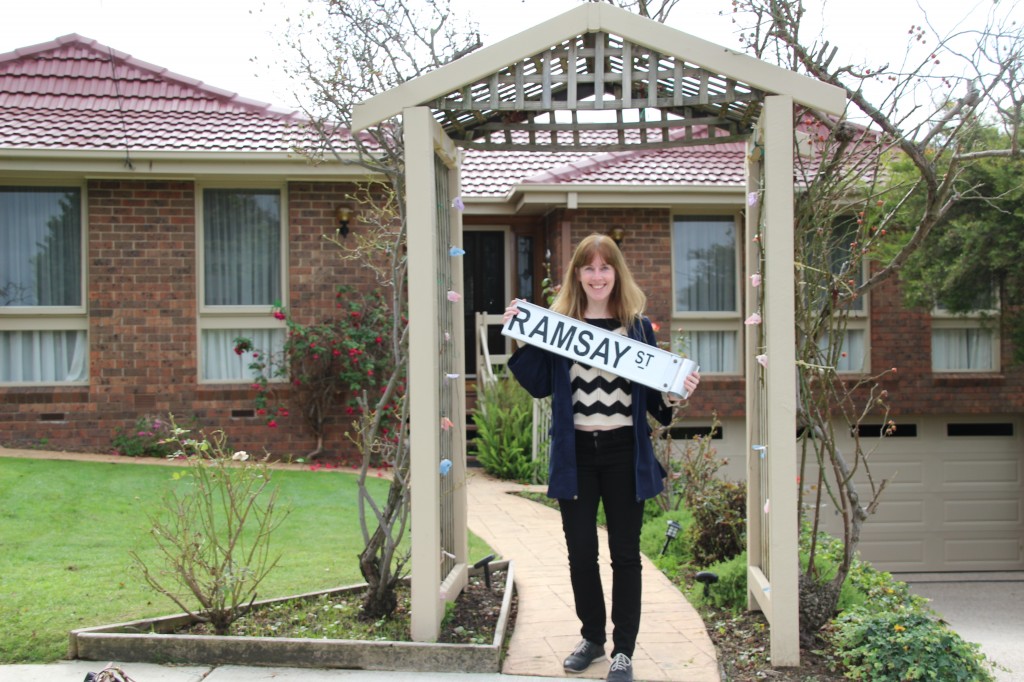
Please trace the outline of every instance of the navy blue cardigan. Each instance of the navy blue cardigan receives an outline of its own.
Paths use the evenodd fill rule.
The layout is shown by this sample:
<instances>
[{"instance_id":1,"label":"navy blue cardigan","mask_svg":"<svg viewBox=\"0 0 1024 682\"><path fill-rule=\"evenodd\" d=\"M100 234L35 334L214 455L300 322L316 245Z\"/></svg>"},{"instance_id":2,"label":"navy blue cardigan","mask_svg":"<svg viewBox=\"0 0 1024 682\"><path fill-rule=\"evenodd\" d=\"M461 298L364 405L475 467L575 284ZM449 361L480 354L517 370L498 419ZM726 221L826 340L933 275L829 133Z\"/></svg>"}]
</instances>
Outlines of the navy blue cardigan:
<instances>
[{"instance_id":1,"label":"navy blue cardigan","mask_svg":"<svg viewBox=\"0 0 1024 682\"><path fill-rule=\"evenodd\" d=\"M570 360L532 345L526 345L519 348L509 360L508 367L520 384L535 398L552 397L552 422L551 429L548 497L560 499L575 499L578 493L578 484L575 460L575 435L570 374ZM632 417L634 429L634 457L636 477L636 496L638 501L651 498L662 492L665 470L655 457L650 437L651 429L646 417L647 411L661 423L667 425L671 418L672 410L664 401L660 392L632 381ZM628 330L628 337L656 347L656 339L649 318L643 317Z\"/></svg>"}]
</instances>

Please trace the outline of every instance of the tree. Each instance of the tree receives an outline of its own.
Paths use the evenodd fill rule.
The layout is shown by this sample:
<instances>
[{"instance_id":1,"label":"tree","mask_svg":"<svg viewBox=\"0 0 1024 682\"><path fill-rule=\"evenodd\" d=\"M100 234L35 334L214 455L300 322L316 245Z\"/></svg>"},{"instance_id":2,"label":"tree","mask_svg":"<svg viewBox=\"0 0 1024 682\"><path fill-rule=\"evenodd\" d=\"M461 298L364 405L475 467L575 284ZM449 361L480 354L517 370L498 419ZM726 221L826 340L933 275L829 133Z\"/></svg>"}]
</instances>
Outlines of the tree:
<instances>
[{"instance_id":1,"label":"tree","mask_svg":"<svg viewBox=\"0 0 1024 682\"><path fill-rule=\"evenodd\" d=\"M377 0L373 2L346 2L342 0L310 0L306 11L290 19L281 42L290 56L284 67L305 90L297 93L315 136L314 143L299 150L316 163L334 162L359 165L377 179L363 184L348 199L356 205L361 229L345 240L326 235L339 249L339 258L355 261L373 272L380 289L388 292L390 360L391 372L379 394L363 393L357 397L359 415L347 434L360 451L362 462L359 480L360 520L365 543L358 562L368 586L362 614L372 620L391 613L397 605L395 591L409 557L398 548L409 522L409 481L408 404L403 391L408 360L407 293L405 170L402 122L394 118L364 131L351 131L353 108L358 103L449 62L478 47L479 38L466 23L457 21L447 0L425 3L402 0ZM368 468L379 458L390 465L394 476L385 501L375 500L365 485Z\"/></svg>"},{"instance_id":2,"label":"tree","mask_svg":"<svg viewBox=\"0 0 1024 682\"><path fill-rule=\"evenodd\" d=\"M1024 96L1021 86L1024 40L1019 29L996 4L985 26L939 35L923 15L921 24L910 27L908 59L901 65L837 62L837 48L822 37L806 37L804 4L798 0L735 0L733 4L742 44L753 55L844 89L848 99L847 115L837 120L813 111L802 111L797 171L802 189L797 199L795 221L796 262L800 275L796 297L798 380L798 425L801 430L801 480L816 469L814 499L801 490L801 509L815 529L821 522L823 496L829 497L843 524L844 558L833 580L819 580L813 544L810 563L801 579L801 632L809 637L830 619L858 544L863 523L878 504L887 481L873 478L868 457L872 444L859 430L867 414L882 416L881 437L893 426L887 418L887 394L879 385L883 373L847 382L836 370L845 353L843 341L858 300L877 285L900 272L918 249L936 242L936 230L972 200L998 205L1002 191L973 179L984 163L1019 173L1021 154L1019 146ZM976 131L987 120L1003 128L1005 146L988 145ZM856 435L852 452L843 452L835 436L837 419ZM866 473L867 487L861 490L853 479L858 470Z\"/></svg>"},{"instance_id":3,"label":"tree","mask_svg":"<svg viewBox=\"0 0 1024 682\"><path fill-rule=\"evenodd\" d=\"M964 168L963 185L971 190L950 211L946 219L935 227L932 235L908 260L900 275L902 288L908 305L931 308L937 304L957 315L1001 307L998 325L1006 331L1014 349L1016 363L1024 362L1024 255L1024 165L1008 164L997 158L988 158ZM981 145L990 148L1006 148L1012 142L1003 134L989 125L979 131Z\"/></svg>"}]
</instances>

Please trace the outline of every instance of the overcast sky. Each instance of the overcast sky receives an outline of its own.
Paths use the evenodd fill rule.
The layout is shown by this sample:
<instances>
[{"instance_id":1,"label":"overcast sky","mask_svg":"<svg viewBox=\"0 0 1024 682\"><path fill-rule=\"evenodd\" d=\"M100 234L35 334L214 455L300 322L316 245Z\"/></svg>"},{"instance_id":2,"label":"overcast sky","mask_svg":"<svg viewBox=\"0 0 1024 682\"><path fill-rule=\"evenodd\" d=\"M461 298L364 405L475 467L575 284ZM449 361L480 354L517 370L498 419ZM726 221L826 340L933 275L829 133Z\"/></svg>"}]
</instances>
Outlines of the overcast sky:
<instances>
[{"instance_id":1,"label":"overcast sky","mask_svg":"<svg viewBox=\"0 0 1024 682\"><path fill-rule=\"evenodd\" d=\"M0 54L75 32L150 63L256 100L294 108L286 81L251 62L252 57L274 55L278 50L273 34L288 13L304 8L308 0L275 0L261 12L262 0L5 0L0 17ZM922 22L917 0L832 0L828 7L826 35L846 49L848 57L855 59L885 55L891 60L901 61L910 25ZM578 5L580 0L451 0L458 11L479 22L484 45L489 45ZM673 27L729 47L738 47L735 27L728 16L731 0L682 0L673 12ZM978 16L993 6L992 0L919 0L938 29L947 30L972 11ZM820 7L820 0L807 0L807 7Z\"/></svg>"}]
</instances>

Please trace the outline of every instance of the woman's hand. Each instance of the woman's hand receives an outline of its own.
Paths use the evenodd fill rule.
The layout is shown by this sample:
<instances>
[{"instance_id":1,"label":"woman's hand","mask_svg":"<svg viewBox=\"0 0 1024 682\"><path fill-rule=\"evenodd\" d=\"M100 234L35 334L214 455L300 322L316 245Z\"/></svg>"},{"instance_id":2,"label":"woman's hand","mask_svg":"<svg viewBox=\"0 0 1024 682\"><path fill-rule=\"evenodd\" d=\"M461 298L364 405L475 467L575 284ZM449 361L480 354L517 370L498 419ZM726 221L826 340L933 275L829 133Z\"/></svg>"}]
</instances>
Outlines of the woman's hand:
<instances>
[{"instance_id":1,"label":"woman's hand","mask_svg":"<svg viewBox=\"0 0 1024 682\"><path fill-rule=\"evenodd\" d=\"M669 393L664 393L666 403L671 407L676 407L688 400L696 389L699 384L700 380L699 372L695 371L687 376L684 380L684 389L686 390L687 398L681 398Z\"/></svg>"},{"instance_id":2,"label":"woman's hand","mask_svg":"<svg viewBox=\"0 0 1024 682\"><path fill-rule=\"evenodd\" d=\"M520 311L518 307L517 308L518 299L512 299L504 312L502 320L503 326L507 325L510 319L516 316Z\"/></svg>"},{"instance_id":3,"label":"woman's hand","mask_svg":"<svg viewBox=\"0 0 1024 682\"><path fill-rule=\"evenodd\" d=\"M698 386L700 381L700 376L698 371L694 371L688 375L684 381L684 387L687 392L687 396L691 396Z\"/></svg>"}]
</instances>

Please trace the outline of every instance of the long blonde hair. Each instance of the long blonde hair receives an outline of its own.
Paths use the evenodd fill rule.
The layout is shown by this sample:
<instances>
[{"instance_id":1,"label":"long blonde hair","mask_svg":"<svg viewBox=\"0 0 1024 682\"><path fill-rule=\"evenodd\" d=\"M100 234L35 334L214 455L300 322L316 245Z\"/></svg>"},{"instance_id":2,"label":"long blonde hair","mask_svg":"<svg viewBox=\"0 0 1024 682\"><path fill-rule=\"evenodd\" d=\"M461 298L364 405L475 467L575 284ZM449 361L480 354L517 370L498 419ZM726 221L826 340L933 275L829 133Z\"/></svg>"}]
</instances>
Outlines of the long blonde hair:
<instances>
[{"instance_id":1,"label":"long blonde hair","mask_svg":"<svg viewBox=\"0 0 1024 682\"><path fill-rule=\"evenodd\" d=\"M563 277L561 288L557 296L551 304L551 310L578 319L583 319L587 303L586 295L577 275L579 269L591 263L595 256L599 256L615 270L615 285L609 299L609 311L627 330L644 311L646 304L646 297L635 281L619 248L611 238L605 235L594 233L583 239L576 248Z\"/></svg>"}]
</instances>

